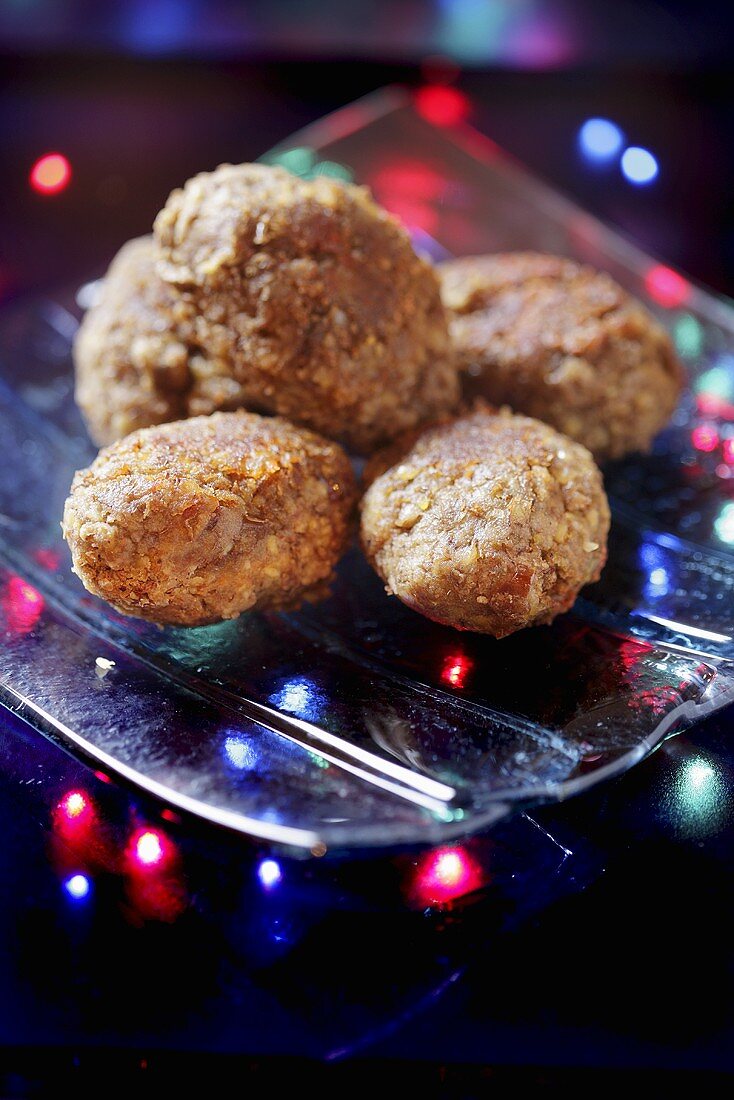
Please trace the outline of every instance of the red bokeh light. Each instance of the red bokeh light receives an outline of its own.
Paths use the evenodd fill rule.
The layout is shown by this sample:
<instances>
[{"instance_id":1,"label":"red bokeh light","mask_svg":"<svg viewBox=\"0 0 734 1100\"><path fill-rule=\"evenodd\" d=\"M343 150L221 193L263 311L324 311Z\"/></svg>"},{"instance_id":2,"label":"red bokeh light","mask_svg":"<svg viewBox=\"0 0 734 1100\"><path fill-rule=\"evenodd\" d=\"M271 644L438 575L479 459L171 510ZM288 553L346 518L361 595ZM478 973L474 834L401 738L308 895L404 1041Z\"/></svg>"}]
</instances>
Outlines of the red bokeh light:
<instances>
[{"instance_id":1,"label":"red bokeh light","mask_svg":"<svg viewBox=\"0 0 734 1100\"><path fill-rule=\"evenodd\" d=\"M439 221L435 204L443 197L447 184L445 177L433 168L418 160L406 159L391 162L380 168L369 182L377 198L388 210L402 220L408 228L416 228L430 234L434 232Z\"/></svg>"},{"instance_id":2,"label":"red bokeh light","mask_svg":"<svg viewBox=\"0 0 734 1100\"><path fill-rule=\"evenodd\" d=\"M448 655L443 664L441 674L441 680L453 688L460 689L464 688L467 678L472 671L474 662L462 653Z\"/></svg>"},{"instance_id":3,"label":"red bokeh light","mask_svg":"<svg viewBox=\"0 0 734 1100\"><path fill-rule=\"evenodd\" d=\"M56 806L53 815L53 823L55 832L67 842L72 841L76 844L82 843L86 845L97 824L97 816L94 804L88 793L80 789L72 789L64 794Z\"/></svg>"},{"instance_id":4,"label":"red bokeh light","mask_svg":"<svg viewBox=\"0 0 734 1100\"><path fill-rule=\"evenodd\" d=\"M437 126L452 126L462 121L468 116L470 109L470 102L467 96L455 88L442 84L424 86L417 91L415 99L417 111L426 120Z\"/></svg>"},{"instance_id":5,"label":"red bokeh light","mask_svg":"<svg viewBox=\"0 0 734 1100\"><path fill-rule=\"evenodd\" d=\"M8 580L2 601L2 608L8 629L17 634L27 634L34 628L44 610L44 600L41 594L31 585L20 577L13 574Z\"/></svg>"},{"instance_id":6,"label":"red bokeh light","mask_svg":"<svg viewBox=\"0 0 734 1100\"><path fill-rule=\"evenodd\" d=\"M465 848L458 846L438 849L427 854L418 865L415 883L415 895L422 904L443 904L478 889L483 883L483 877L479 868Z\"/></svg>"},{"instance_id":7,"label":"red bokeh light","mask_svg":"<svg viewBox=\"0 0 734 1100\"><path fill-rule=\"evenodd\" d=\"M667 308L674 308L682 305L690 298L691 288L689 282L675 271L663 265L656 265L649 269L645 277L645 288L648 294L657 302Z\"/></svg>"},{"instance_id":8,"label":"red bokeh light","mask_svg":"<svg viewBox=\"0 0 734 1100\"><path fill-rule=\"evenodd\" d=\"M34 559L42 566L50 571L54 571L58 569L60 564L61 558L59 552L53 549L41 547L36 549L33 553Z\"/></svg>"},{"instance_id":9,"label":"red bokeh light","mask_svg":"<svg viewBox=\"0 0 734 1100\"><path fill-rule=\"evenodd\" d=\"M188 907L188 896L181 865L181 859L175 844L160 830L149 827L141 827L131 835L126 851L126 892L134 911L132 919L153 920L172 922Z\"/></svg>"},{"instance_id":10,"label":"red bokeh light","mask_svg":"<svg viewBox=\"0 0 734 1100\"><path fill-rule=\"evenodd\" d=\"M730 464L734 464L734 437L730 437L725 440L722 445L722 454L726 463Z\"/></svg>"},{"instance_id":11,"label":"red bokeh light","mask_svg":"<svg viewBox=\"0 0 734 1100\"><path fill-rule=\"evenodd\" d=\"M696 400L698 411L704 415L724 419L734 420L734 404L729 402L715 394L703 392L697 395Z\"/></svg>"},{"instance_id":12,"label":"red bokeh light","mask_svg":"<svg viewBox=\"0 0 734 1100\"><path fill-rule=\"evenodd\" d=\"M34 163L29 176L30 185L38 193L48 195L56 194L66 188L71 178L71 167L66 157L59 153L50 153L41 157Z\"/></svg>"},{"instance_id":13,"label":"red bokeh light","mask_svg":"<svg viewBox=\"0 0 734 1100\"><path fill-rule=\"evenodd\" d=\"M691 439L695 448L703 452L712 452L718 447L720 440L717 429L712 424L699 424L691 433Z\"/></svg>"},{"instance_id":14,"label":"red bokeh light","mask_svg":"<svg viewBox=\"0 0 734 1100\"><path fill-rule=\"evenodd\" d=\"M167 843L165 838L158 830L148 829L138 830L131 840L130 849L132 858L138 866L145 868L158 866L166 859Z\"/></svg>"},{"instance_id":15,"label":"red bokeh light","mask_svg":"<svg viewBox=\"0 0 734 1100\"><path fill-rule=\"evenodd\" d=\"M75 819L80 817L85 811L89 809L89 804L85 796L79 791L72 791L65 796L61 803L61 807L63 812L68 819Z\"/></svg>"}]
</instances>

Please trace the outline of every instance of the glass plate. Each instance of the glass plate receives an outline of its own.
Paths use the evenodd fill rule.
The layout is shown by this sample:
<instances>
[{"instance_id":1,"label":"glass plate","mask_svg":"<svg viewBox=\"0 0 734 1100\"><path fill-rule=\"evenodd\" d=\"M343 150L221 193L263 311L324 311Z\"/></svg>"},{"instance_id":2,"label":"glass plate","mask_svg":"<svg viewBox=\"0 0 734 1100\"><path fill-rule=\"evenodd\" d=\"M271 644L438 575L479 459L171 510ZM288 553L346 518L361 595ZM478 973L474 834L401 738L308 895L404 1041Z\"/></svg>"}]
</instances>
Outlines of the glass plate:
<instances>
[{"instance_id":1,"label":"glass plate","mask_svg":"<svg viewBox=\"0 0 734 1100\"><path fill-rule=\"evenodd\" d=\"M609 563L600 583L586 590L571 615L501 641L442 628L391 600L355 548L345 557L330 599L295 614L248 614L235 621L198 629L163 629L120 616L86 593L72 572L58 523L73 472L94 456L73 402L70 348L79 312L72 293L12 306L0 317L0 538L0 611L4 641L0 698L57 742L172 804L232 828L306 852L437 842L486 827L511 810L566 797L634 764L669 734L734 698L734 499L734 311L729 303L695 287L544 186L469 127L436 129L420 117L406 93L387 90L327 117L266 157L298 172L336 174L366 182L433 256L525 247L564 253L605 268L662 316L691 372L692 388L650 456L616 464L605 472L614 510Z\"/></svg>"}]
</instances>

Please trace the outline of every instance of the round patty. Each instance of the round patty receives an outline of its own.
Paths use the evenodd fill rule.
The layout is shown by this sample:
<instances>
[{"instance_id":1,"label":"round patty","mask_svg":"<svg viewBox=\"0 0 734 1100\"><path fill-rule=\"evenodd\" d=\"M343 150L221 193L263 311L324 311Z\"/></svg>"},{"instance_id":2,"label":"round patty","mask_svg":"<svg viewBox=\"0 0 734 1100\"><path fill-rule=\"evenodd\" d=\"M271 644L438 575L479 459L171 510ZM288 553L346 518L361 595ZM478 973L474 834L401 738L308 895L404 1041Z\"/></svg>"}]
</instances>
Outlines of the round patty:
<instances>
[{"instance_id":1,"label":"round patty","mask_svg":"<svg viewBox=\"0 0 734 1100\"><path fill-rule=\"evenodd\" d=\"M279 419L235 411L142 429L103 450L89 468L76 473L64 511L63 533L71 549L74 568L87 589L125 613L162 623L196 625L232 618L248 608L286 608L317 592L329 578L348 541L356 490L350 462L339 446Z\"/></svg>"},{"instance_id":2,"label":"round patty","mask_svg":"<svg viewBox=\"0 0 734 1100\"><path fill-rule=\"evenodd\" d=\"M600 462L633 452L647 450L654 436L669 420L682 390L683 373L667 333L645 308L605 274L563 258L535 253L511 253L455 260L439 265L444 303L450 311L452 338L464 372L465 392L544 420L589 448Z\"/></svg>"},{"instance_id":3,"label":"round patty","mask_svg":"<svg viewBox=\"0 0 734 1100\"><path fill-rule=\"evenodd\" d=\"M75 339L76 398L93 440L100 445L113 442L136 429L211 410L197 407L196 378L207 374L208 358L192 347L193 315L192 305L157 275L158 249L150 235L127 242L114 259L101 286L99 300L86 313Z\"/></svg>"},{"instance_id":4,"label":"round patty","mask_svg":"<svg viewBox=\"0 0 734 1100\"><path fill-rule=\"evenodd\" d=\"M242 406L285 416L341 441L356 452L369 452L403 430L452 410L458 401L460 385L437 276L430 264L417 256L404 229L374 202L367 190L322 176L306 182L278 168L256 165L226 166L198 175L172 193L154 225L161 256L158 269L163 279L194 308L193 332L186 336L190 348L204 358L192 372L190 393L198 412Z\"/></svg>"},{"instance_id":5,"label":"round patty","mask_svg":"<svg viewBox=\"0 0 734 1100\"><path fill-rule=\"evenodd\" d=\"M362 501L361 534L364 551L390 592L428 618L457 628L504 636L529 625L544 623L571 607L581 587L598 578L606 558L609 510L600 472L586 449L541 422L503 410L498 412L481 407L465 417L441 424L408 439L398 460L398 444L391 447L385 461L397 462L383 472L380 455L367 470L367 478L376 474Z\"/></svg>"}]
</instances>

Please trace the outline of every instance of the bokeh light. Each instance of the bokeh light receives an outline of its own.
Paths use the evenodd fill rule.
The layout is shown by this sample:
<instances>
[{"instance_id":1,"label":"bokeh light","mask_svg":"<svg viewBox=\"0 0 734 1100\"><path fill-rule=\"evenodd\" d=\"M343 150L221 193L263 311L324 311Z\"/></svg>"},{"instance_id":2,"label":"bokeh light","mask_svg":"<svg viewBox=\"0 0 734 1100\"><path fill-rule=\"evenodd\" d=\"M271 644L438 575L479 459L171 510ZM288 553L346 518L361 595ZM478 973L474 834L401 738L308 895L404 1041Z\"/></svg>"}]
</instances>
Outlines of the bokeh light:
<instances>
[{"instance_id":1,"label":"bokeh light","mask_svg":"<svg viewBox=\"0 0 734 1100\"><path fill-rule=\"evenodd\" d=\"M142 867L151 867L161 863L165 854L163 837L158 831L150 829L141 832L136 836L132 847L135 859Z\"/></svg>"},{"instance_id":2,"label":"bokeh light","mask_svg":"<svg viewBox=\"0 0 734 1100\"><path fill-rule=\"evenodd\" d=\"M721 822L729 807L726 785L714 764L700 754L682 761L676 772L673 782L664 803L668 817L675 824L681 835L690 838L711 835L721 827Z\"/></svg>"},{"instance_id":3,"label":"bokeh light","mask_svg":"<svg viewBox=\"0 0 734 1100\"><path fill-rule=\"evenodd\" d=\"M687 280L670 268L664 265L658 264L650 268L645 277L645 288L650 297L666 308L676 308L684 304L690 296L690 285Z\"/></svg>"},{"instance_id":4,"label":"bokeh light","mask_svg":"<svg viewBox=\"0 0 734 1100\"><path fill-rule=\"evenodd\" d=\"M49 571L56 571L59 567L61 563L61 556L58 550L46 547L40 547L33 551L33 558L41 565Z\"/></svg>"},{"instance_id":5,"label":"bokeh light","mask_svg":"<svg viewBox=\"0 0 734 1100\"><path fill-rule=\"evenodd\" d=\"M238 770L247 771L253 771L257 764L257 753L251 739L240 733L230 733L225 738L223 747L225 756L230 764Z\"/></svg>"},{"instance_id":6,"label":"bokeh light","mask_svg":"<svg viewBox=\"0 0 734 1100\"><path fill-rule=\"evenodd\" d=\"M718 431L713 424L703 423L696 426L691 433L691 439L695 448L700 451L707 453L713 452L718 447L720 440Z\"/></svg>"},{"instance_id":7,"label":"bokeh light","mask_svg":"<svg viewBox=\"0 0 734 1100\"><path fill-rule=\"evenodd\" d=\"M734 420L734 356L725 353L717 357L715 364L694 380L693 387L696 394L696 404L700 413L707 416Z\"/></svg>"},{"instance_id":8,"label":"bokeh light","mask_svg":"<svg viewBox=\"0 0 734 1100\"><path fill-rule=\"evenodd\" d=\"M269 697L269 701L278 709L305 719L314 719L318 717L323 709L325 702L324 694L313 681L304 676L298 676L283 682L280 688Z\"/></svg>"},{"instance_id":9,"label":"bokeh light","mask_svg":"<svg viewBox=\"0 0 734 1100\"><path fill-rule=\"evenodd\" d=\"M126 851L125 870L125 884L128 897L137 917L147 920L174 922L185 910L190 902L178 847L159 830L151 827L142 827L134 832L130 838Z\"/></svg>"},{"instance_id":10,"label":"bokeh light","mask_svg":"<svg viewBox=\"0 0 734 1100\"><path fill-rule=\"evenodd\" d=\"M684 314L676 320L674 327L674 338L677 350L683 356L687 358L694 358L701 354L703 346L703 331L702 327L695 317L690 314Z\"/></svg>"},{"instance_id":11,"label":"bokeh light","mask_svg":"<svg viewBox=\"0 0 734 1100\"><path fill-rule=\"evenodd\" d=\"M641 147L631 146L624 151L621 160L622 173L628 181L637 185L645 185L652 182L658 175L659 169L657 160L649 150Z\"/></svg>"},{"instance_id":12,"label":"bokeh light","mask_svg":"<svg viewBox=\"0 0 734 1100\"><path fill-rule=\"evenodd\" d=\"M454 87L442 84L424 86L417 91L415 99L417 111L426 120L437 126L443 127L455 125L465 119L470 111L470 102L467 96Z\"/></svg>"},{"instance_id":13,"label":"bokeh light","mask_svg":"<svg viewBox=\"0 0 734 1100\"><path fill-rule=\"evenodd\" d=\"M57 803L52 813L53 830L56 836L66 845L72 846L77 853L83 854L84 861L97 849L99 842L99 820L96 806L88 793L79 787L66 792Z\"/></svg>"},{"instance_id":14,"label":"bokeh light","mask_svg":"<svg viewBox=\"0 0 734 1100\"><path fill-rule=\"evenodd\" d=\"M671 580L668 568L669 557L661 547L653 541L641 543L638 553L639 563L644 576L643 596L648 600L655 600L666 594L669 590Z\"/></svg>"},{"instance_id":15,"label":"bokeh light","mask_svg":"<svg viewBox=\"0 0 734 1100\"><path fill-rule=\"evenodd\" d=\"M400 159L383 165L369 181L378 200L392 213L402 220L409 230L420 230L429 235L434 233L438 224L436 206L444 198L448 180L434 168L416 159Z\"/></svg>"},{"instance_id":16,"label":"bokeh light","mask_svg":"<svg viewBox=\"0 0 734 1100\"><path fill-rule=\"evenodd\" d=\"M714 530L719 540L729 545L734 544L734 502L731 501L724 505L714 523Z\"/></svg>"},{"instance_id":17,"label":"bokeh light","mask_svg":"<svg viewBox=\"0 0 734 1100\"><path fill-rule=\"evenodd\" d=\"M61 808L66 817L71 820L80 818L83 814L89 810L89 804L86 798L82 792L76 790L67 794L61 802Z\"/></svg>"},{"instance_id":18,"label":"bokeh light","mask_svg":"<svg viewBox=\"0 0 734 1100\"><path fill-rule=\"evenodd\" d=\"M317 158L313 149L305 146L297 146L279 153L268 159L268 162L279 166L296 175L304 176L310 172Z\"/></svg>"},{"instance_id":19,"label":"bokeh light","mask_svg":"<svg viewBox=\"0 0 734 1100\"><path fill-rule=\"evenodd\" d=\"M482 875L478 866L463 846L437 849L427 854L418 864L414 887L416 898L423 904L443 904L479 888L482 884Z\"/></svg>"},{"instance_id":20,"label":"bokeh light","mask_svg":"<svg viewBox=\"0 0 734 1100\"><path fill-rule=\"evenodd\" d=\"M63 883L64 889L69 896L75 900L81 900L87 897L90 892L90 882L87 876L81 873L76 873L67 878Z\"/></svg>"},{"instance_id":21,"label":"bokeh light","mask_svg":"<svg viewBox=\"0 0 734 1100\"><path fill-rule=\"evenodd\" d=\"M473 668L474 662L464 654L460 652L455 654L449 654L445 659L441 671L441 678L442 682L454 688L461 689L465 686L467 679Z\"/></svg>"},{"instance_id":22,"label":"bokeh light","mask_svg":"<svg viewBox=\"0 0 734 1100\"><path fill-rule=\"evenodd\" d=\"M282 880L282 870L280 865L276 860L268 858L261 861L258 866L257 871L257 875L260 882L264 889L270 890L277 886Z\"/></svg>"},{"instance_id":23,"label":"bokeh light","mask_svg":"<svg viewBox=\"0 0 734 1100\"><path fill-rule=\"evenodd\" d=\"M578 141L581 152L586 159L593 162L602 163L608 162L617 157L621 150L624 140L623 133L616 124L606 118L589 118L580 128L578 134Z\"/></svg>"},{"instance_id":24,"label":"bokeh light","mask_svg":"<svg viewBox=\"0 0 734 1100\"><path fill-rule=\"evenodd\" d=\"M65 189L71 180L71 167L66 157L59 153L49 153L39 158L32 166L29 177L31 187L39 194L54 195Z\"/></svg>"},{"instance_id":25,"label":"bokeh light","mask_svg":"<svg viewBox=\"0 0 734 1100\"><path fill-rule=\"evenodd\" d=\"M1 605L7 628L15 634L21 635L30 633L36 625L41 616L45 606L43 597L39 591L19 576L12 575L8 580L2 599Z\"/></svg>"}]
</instances>

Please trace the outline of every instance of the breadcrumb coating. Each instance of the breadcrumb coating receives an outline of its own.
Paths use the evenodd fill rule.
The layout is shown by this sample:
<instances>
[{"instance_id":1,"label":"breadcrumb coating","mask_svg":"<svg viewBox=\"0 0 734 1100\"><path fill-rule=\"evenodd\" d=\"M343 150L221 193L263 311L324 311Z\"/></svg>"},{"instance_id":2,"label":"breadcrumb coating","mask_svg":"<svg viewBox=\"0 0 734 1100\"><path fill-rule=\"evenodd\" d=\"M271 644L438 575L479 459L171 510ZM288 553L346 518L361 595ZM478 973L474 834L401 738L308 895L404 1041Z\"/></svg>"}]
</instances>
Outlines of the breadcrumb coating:
<instances>
[{"instance_id":1,"label":"breadcrumb coating","mask_svg":"<svg viewBox=\"0 0 734 1100\"><path fill-rule=\"evenodd\" d=\"M463 258L440 265L443 299L452 316L452 338L464 372L464 386L467 397L479 396L542 420L585 445L599 461L618 458L632 452L648 450L653 438L667 424L680 396L685 377L667 333L651 314L607 275L560 257L527 252Z\"/></svg>"},{"instance_id":2,"label":"breadcrumb coating","mask_svg":"<svg viewBox=\"0 0 734 1100\"><path fill-rule=\"evenodd\" d=\"M74 569L88 590L108 601L121 612L166 624L197 625L233 618L245 610L290 607L322 591L349 539L356 487L350 462L339 446L279 418L267 418L239 411L195 418L142 429L101 451L91 466L75 475L61 525L72 554Z\"/></svg>"},{"instance_id":3,"label":"breadcrumb coating","mask_svg":"<svg viewBox=\"0 0 734 1100\"><path fill-rule=\"evenodd\" d=\"M373 479L362 500L361 535L363 549L390 593L429 618L454 627L502 637L527 626L549 622L572 605L581 587L599 578L605 559L610 516L601 475L588 450L537 420L481 406L468 415L430 428L416 438L415 433L373 460L366 474Z\"/></svg>"},{"instance_id":4,"label":"breadcrumb coating","mask_svg":"<svg viewBox=\"0 0 734 1100\"><path fill-rule=\"evenodd\" d=\"M158 251L151 236L129 240L115 257L102 284L99 300L86 314L75 338L76 400L92 437L98 445L108 444L139 428L186 417L195 405L191 391L192 379L202 368L203 355L194 349L190 339L193 329L191 305L156 274Z\"/></svg>"}]
</instances>

